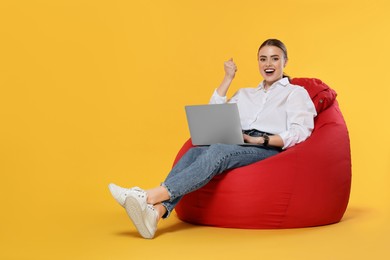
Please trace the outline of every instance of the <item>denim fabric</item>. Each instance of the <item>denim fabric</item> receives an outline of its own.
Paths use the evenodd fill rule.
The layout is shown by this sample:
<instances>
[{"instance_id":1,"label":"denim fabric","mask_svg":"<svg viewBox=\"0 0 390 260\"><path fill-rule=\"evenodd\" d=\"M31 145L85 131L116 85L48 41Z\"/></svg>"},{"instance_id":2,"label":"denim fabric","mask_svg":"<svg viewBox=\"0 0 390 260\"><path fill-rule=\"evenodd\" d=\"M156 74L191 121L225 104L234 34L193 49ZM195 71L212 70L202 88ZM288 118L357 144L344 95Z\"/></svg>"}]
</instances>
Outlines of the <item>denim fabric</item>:
<instances>
[{"instance_id":1,"label":"denim fabric","mask_svg":"<svg viewBox=\"0 0 390 260\"><path fill-rule=\"evenodd\" d=\"M247 165L264 159L279 153L281 150L270 147L247 146L220 144L214 144L209 146L194 147L187 151L171 171L164 182L161 185L167 189L170 196L169 200L162 203L166 208L168 212L162 217L167 218L184 195L200 188L205 185L215 176L227 170Z\"/></svg>"}]
</instances>

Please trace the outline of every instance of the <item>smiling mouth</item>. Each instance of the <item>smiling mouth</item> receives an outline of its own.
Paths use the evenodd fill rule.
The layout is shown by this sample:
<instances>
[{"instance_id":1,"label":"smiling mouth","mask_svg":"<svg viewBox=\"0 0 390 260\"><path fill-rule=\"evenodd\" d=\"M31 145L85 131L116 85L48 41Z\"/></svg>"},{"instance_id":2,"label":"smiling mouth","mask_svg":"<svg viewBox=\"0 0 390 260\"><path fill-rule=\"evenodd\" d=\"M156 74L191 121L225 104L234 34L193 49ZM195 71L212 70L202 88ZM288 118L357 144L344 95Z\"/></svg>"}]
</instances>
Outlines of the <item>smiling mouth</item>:
<instances>
[{"instance_id":1,"label":"smiling mouth","mask_svg":"<svg viewBox=\"0 0 390 260\"><path fill-rule=\"evenodd\" d=\"M275 71L275 69L266 69L264 70L266 74L267 75L272 75Z\"/></svg>"}]
</instances>

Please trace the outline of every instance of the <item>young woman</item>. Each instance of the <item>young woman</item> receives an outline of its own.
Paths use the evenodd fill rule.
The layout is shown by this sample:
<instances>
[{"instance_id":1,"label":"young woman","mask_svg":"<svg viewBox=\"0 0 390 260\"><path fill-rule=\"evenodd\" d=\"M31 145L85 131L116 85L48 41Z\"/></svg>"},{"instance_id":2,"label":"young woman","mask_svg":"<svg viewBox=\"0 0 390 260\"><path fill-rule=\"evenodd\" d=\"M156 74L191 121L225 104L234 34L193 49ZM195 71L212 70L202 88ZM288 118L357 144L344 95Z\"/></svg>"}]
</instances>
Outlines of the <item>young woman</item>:
<instances>
[{"instance_id":1,"label":"young woman","mask_svg":"<svg viewBox=\"0 0 390 260\"><path fill-rule=\"evenodd\" d=\"M286 47L282 42L276 39L267 39L259 48L257 57L260 73L264 79L257 88L249 88L241 89L229 100L225 97L238 69L232 58L224 63L225 76L221 84L214 92L209 104L237 103L239 109L245 142L260 144L260 146L247 146L220 144L211 145L206 147L195 147L189 150L174 167L161 185L146 191L137 187L129 188L123 188L113 184L109 184L110 191L119 204L125 208L127 213L140 234L145 238L153 238L157 229L157 224L161 218L167 218L184 195L198 189L208 183L215 175L223 173L227 170L247 165L267 158L274 155L307 139L310 135L314 126L315 108L308 94L304 88L290 84L288 77L284 75L284 69L288 60Z\"/></svg>"}]
</instances>

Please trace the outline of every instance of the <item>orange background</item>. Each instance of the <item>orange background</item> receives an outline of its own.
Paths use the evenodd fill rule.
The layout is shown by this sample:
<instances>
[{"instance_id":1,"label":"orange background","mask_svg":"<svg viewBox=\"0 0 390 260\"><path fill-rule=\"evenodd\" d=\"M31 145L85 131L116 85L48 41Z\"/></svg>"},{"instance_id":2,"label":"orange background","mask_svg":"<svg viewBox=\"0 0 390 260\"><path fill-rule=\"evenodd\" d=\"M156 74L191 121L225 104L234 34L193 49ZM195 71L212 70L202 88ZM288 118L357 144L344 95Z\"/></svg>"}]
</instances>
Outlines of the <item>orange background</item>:
<instances>
[{"instance_id":1,"label":"orange background","mask_svg":"<svg viewBox=\"0 0 390 260\"><path fill-rule=\"evenodd\" d=\"M254 0L232 1L173 1L104 1L78 0L36 1L17 0L0 2L0 170L1 176L0 259L129 259L142 256L148 259L158 257L196 259L202 258L225 259L234 258L257 259L261 257L288 259L387 259L390 255L387 245L390 231L387 223L390 216L390 166L388 108L389 89L387 81L390 39L388 31L390 24L388 1L287 0L274 2ZM340 105L350 131L353 171L353 182L350 204L343 222L332 226L293 230L234 230L192 226L181 222L174 216L162 224L155 240L147 241L139 238L123 211L110 196L107 186L110 181L126 186L138 185L147 188L157 185L166 175L178 150L189 136L184 113L184 105L206 103L223 76L223 62L231 57L237 62L238 72L230 93L241 87L255 87L261 79L257 68L256 53L260 43L270 37L280 39L287 45L290 60L285 72L294 77L315 77L321 79L337 91Z\"/></svg>"}]
</instances>

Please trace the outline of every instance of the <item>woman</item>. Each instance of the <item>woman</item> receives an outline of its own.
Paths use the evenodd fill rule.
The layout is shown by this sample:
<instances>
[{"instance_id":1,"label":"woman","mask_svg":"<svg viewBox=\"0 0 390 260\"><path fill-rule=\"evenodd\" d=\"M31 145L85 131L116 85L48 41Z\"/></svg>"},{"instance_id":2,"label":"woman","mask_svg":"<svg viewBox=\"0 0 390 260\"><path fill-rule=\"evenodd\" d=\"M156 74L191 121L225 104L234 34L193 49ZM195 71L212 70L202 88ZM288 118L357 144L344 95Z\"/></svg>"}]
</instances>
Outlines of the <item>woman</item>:
<instances>
[{"instance_id":1,"label":"woman","mask_svg":"<svg viewBox=\"0 0 390 260\"><path fill-rule=\"evenodd\" d=\"M260 144L260 146L245 146L221 144L217 144L206 147L195 147L189 150L174 167L161 185L152 189L145 191L137 187L126 189L113 184L109 184L110 191L119 204L123 206L139 233L145 238L153 238L157 228L157 224L161 218L167 218L183 196L205 185L216 175L231 169L247 165L267 158L277 154L283 150L307 139L310 135L314 127L315 108L308 94L304 88L290 84L288 78L283 72L288 60L286 47L282 42L276 39L268 39L259 48L257 57L260 72L264 80L255 88L249 88L241 89L227 102L226 95L237 71L236 65L232 59L224 63L225 76L221 84L214 92L209 104L232 103L237 103L241 117L244 139L248 143Z\"/></svg>"}]
</instances>

